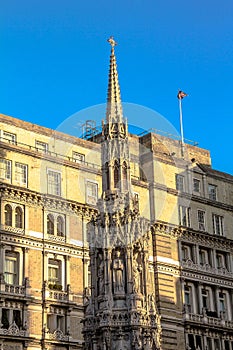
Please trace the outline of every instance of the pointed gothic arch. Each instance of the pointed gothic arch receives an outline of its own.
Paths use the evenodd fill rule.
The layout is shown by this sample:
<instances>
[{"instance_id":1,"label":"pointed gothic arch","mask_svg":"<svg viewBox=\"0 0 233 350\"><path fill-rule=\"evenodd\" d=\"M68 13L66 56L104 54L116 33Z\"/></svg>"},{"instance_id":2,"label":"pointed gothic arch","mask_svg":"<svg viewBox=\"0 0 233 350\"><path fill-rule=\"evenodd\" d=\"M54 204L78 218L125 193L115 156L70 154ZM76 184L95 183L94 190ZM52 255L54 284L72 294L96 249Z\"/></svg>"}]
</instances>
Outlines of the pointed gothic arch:
<instances>
[{"instance_id":1,"label":"pointed gothic arch","mask_svg":"<svg viewBox=\"0 0 233 350\"><path fill-rule=\"evenodd\" d=\"M106 182L106 189L109 190L110 188L110 184L109 169L109 164L107 161L105 164L105 168Z\"/></svg>"},{"instance_id":2,"label":"pointed gothic arch","mask_svg":"<svg viewBox=\"0 0 233 350\"><path fill-rule=\"evenodd\" d=\"M118 188L119 186L119 164L117 160L115 160L114 163L113 171L114 173L114 188Z\"/></svg>"},{"instance_id":3,"label":"pointed gothic arch","mask_svg":"<svg viewBox=\"0 0 233 350\"><path fill-rule=\"evenodd\" d=\"M124 161L122 165L122 178L123 186L123 190L126 190L127 188L127 174L128 176L127 171L127 163Z\"/></svg>"}]
</instances>

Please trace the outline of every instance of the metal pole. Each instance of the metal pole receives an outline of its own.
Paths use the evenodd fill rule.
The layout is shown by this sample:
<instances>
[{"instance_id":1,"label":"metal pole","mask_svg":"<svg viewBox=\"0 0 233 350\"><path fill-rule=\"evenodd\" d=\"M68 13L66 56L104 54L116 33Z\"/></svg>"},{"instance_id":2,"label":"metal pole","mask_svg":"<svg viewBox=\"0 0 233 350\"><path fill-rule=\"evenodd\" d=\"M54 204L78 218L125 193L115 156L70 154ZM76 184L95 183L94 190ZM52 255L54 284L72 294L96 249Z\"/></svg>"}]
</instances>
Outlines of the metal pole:
<instances>
[{"instance_id":1,"label":"metal pole","mask_svg":"<svg viewBox=\"0 0 233 350\"><path fill-rule=\"evenodd\" d=\"M184 155L184 140L183 125L182 110L182 100L183 99L179 98L179 104L180 120L180 125L181 141L181 154L183 158Z\"/></svg>"}]
</instances>

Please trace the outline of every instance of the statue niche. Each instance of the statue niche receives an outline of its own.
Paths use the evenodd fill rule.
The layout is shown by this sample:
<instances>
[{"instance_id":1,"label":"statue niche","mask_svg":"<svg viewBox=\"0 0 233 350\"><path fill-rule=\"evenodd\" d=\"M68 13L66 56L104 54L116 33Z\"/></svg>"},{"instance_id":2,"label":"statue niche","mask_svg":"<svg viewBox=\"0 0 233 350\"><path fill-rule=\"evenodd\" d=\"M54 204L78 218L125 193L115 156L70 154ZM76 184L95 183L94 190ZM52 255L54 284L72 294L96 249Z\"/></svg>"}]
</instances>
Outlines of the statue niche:
<instances>
[{"instance_id":1,"label":"statue niche","mask_svg":"<svg viewBox=\"0 0 233 350\"><path fill-rule=\"evenodd\" d=\"M97 261L98 265L97 263L98 268L97 275L98 293L98 295L102 295L104 292L104 265L103 254L100 252L98 255Z\"/></svg>"},{"instance_id":2,"label":"statue niche","mask_svg":"<svg viewBox=\"0 0 233 350\"><path fill-rule=\"evenodd\" d=\"M122 259L121 252L118 248L113 254L112 271L113 290L114 294L121 294L125 293L125 273L124 268L125 270L124 264L124 260Z\"/></svg>"}]
</instances>

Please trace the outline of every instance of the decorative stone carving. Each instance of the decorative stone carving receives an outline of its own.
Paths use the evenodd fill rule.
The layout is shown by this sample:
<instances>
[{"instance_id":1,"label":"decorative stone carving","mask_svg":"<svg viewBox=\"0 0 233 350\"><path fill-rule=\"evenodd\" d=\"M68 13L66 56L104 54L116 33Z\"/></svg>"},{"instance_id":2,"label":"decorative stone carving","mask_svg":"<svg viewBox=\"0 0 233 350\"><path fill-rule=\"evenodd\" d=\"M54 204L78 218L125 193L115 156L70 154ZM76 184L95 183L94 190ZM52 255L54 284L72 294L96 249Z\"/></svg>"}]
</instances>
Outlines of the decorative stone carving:
<instances>
[{"instance_id":1,"label":"decorative stone carving","mask_svg":"<svg viewBox=\"0 0 233 350\"><path fill-rule=\"evenodd\" d=\"M98 258L98 270L97 274L98 282L98 293L99 295L103 294L104 290L104 267L103 254L101 253L99 253Z\"/></svg>"},{"instance_id":2,"label":"decorative stone carving","mask_svg":"<svg viewBox=\"0 0 233 350\"><path fill-rule=\"evenodd\" d=\"M148 234L152 222L140 216L138 202L132 194L130 175L130 161L127 126L122 115L114 49L111 53L109 83L108 106L106 117L106 123L103 124L101 149L102 169L102 195L97 204L98 214L92 217L87 226L87 234L90 251L91 283L92 296L87 298L85 312L83 332L84 336L85 350L155 350L160 343L157 339L158 335L158 320L152 294L148 300L149 275L147 271L149 267L149 250L151 253L152 237ZM169 230L161 226L161 230ZM154 272L154 267L152 260L151 265ZM117 170L114 166L117 161ZM120 109L116 108L118 103ZM180 271L178 265L176 270Z\"/></svg>"},{"instance_id":3,"label":"decorative stone carving","mask_svg":"<svg viewBox=\"0 0 233 350\"><path fill-rule=\"evenodd\" d=\"M133 331L132 339L132 343L134 347L135 350L137 350L141 349L142 344L141 335L139 330L135 331Z\"/></svg>"}]
</instances>

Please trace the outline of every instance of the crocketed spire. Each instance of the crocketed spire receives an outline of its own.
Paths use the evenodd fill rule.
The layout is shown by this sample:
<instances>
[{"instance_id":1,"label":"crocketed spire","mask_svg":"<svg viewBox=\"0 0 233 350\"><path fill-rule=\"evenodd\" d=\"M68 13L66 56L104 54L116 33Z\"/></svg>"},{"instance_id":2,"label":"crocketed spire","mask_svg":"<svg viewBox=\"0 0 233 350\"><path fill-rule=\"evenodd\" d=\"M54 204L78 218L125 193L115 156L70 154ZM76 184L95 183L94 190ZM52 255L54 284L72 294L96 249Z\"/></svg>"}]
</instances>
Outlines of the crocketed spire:
<instances>
[{"instance_id":1,"label":"crocketed spire","mask_svg":"<svg viewBox=\"0 0 233 350\"><path fill-rule=\"evenodd\" d=\"M113 38L114 37L110 37L108 40L111 46L111 50L110 63L109 71L108 90L107 102L106 121L111 124L114 123L122 123L123 121L122 104L121 102L120 89L118 78L117 66L116 61L115 51L114 49L117 44Z\"/></svg>"}]
</instances>

